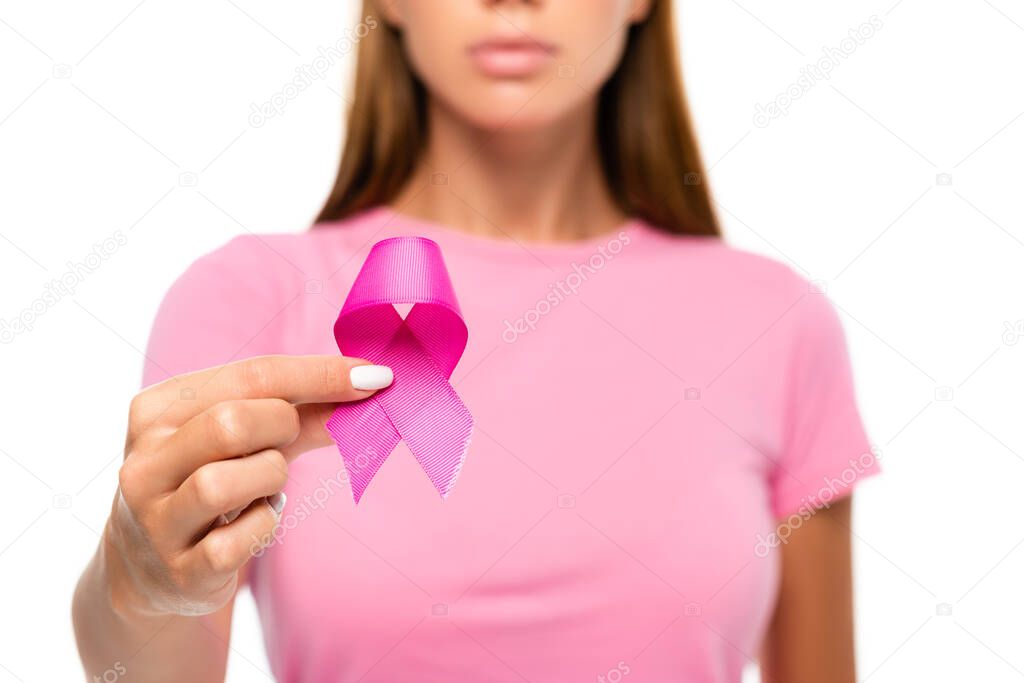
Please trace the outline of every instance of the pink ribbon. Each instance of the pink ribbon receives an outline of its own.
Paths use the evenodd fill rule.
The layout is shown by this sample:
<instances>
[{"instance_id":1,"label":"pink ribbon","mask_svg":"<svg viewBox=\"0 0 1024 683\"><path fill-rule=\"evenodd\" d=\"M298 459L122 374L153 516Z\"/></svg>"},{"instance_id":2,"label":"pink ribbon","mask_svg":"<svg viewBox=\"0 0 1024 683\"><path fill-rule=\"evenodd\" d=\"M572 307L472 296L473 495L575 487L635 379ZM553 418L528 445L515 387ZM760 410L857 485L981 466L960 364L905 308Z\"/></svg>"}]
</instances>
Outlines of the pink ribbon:
<instances>
[{"instance_id":1,"label":"pink ribbon","mask_svg":"<svg viewBox=\"0 0 1024 683\"><path fill-rule=\"evenodd\" d=\"M437 243L423 237L395 237L375 243L354 282L333 329L341 353L391 367L395 375L391 386L362 401L339 404L325 425L337 445L347 470L356 504L360 500L368 484L400 440L404 441L444 500L449 495L466 457L473 426L473 417L448 381L465 348L468 333ZM404 321L394 304L413 304Z\"/></svg>"}]
</instances>

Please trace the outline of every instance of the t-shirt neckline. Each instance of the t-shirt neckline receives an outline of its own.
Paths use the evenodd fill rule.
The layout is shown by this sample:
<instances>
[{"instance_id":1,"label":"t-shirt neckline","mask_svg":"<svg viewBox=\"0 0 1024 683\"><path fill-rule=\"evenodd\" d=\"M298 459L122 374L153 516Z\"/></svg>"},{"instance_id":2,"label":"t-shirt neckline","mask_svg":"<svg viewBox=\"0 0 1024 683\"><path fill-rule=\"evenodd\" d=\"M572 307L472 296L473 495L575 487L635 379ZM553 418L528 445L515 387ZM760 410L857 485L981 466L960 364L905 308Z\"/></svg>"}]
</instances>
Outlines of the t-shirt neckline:
<instances>
[{"instance_id":1,"label":"t-shirt neckline","mask_svg":"<svg viewBox=\"0 0 1024 683\"><path fill-rule=\"evenodd\" d=\"M510 236L504 238L483 236L463 231L446 224L408 215L387 205L382 205L365 210L357 218L380 230L386 228L387 235L418 235L433 239L447 248L459 248L481 252L510 253L525 252L537 255L559 255L590 252L614 240L620 239L625 232L632 238L644 231L644 221L631 216L611 230L601 234L583 238L560 241L538 241L518 239Z\"/></svg>"}]
</instances>

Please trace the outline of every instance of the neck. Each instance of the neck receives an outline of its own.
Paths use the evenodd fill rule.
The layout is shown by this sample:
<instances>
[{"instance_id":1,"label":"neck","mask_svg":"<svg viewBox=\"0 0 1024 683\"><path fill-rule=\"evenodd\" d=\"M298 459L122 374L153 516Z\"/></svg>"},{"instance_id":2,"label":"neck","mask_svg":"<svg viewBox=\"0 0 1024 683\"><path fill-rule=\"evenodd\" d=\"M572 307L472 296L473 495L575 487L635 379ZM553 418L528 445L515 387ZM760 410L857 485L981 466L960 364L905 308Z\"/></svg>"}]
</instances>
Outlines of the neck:
<instances>
[{"instance_id":1,"label":"neck","mask_svg":"<svg viewBox=\"0 0 1024 683\"><path fill-rule=\"evenodd\" d=\"M612 231L626 219L611 197L602 172L596 144L594 105L542 130L481 130L439 104L430 103L428 143L408 183L390 205L398 212L478 235L536 241L560 241L583 239Z\"/></svg>"}]
</instances>

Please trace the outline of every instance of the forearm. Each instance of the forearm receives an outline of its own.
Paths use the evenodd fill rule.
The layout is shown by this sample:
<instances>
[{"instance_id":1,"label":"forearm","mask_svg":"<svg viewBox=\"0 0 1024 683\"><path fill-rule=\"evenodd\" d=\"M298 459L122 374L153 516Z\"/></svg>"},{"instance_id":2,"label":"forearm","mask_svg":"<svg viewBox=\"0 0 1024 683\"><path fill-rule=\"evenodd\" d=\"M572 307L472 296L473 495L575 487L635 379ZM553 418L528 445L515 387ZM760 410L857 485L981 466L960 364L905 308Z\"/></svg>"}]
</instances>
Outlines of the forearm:
<instances>
[{"instance_id":1,"label":"forearm","mask_svg":"<svg viewBox=\"0 0 1024 683\"><path fill-rule=\"evenodd\" d=\"M224 680L234 598L255 548L272 544L284 502L282 491L288 479L289 458L332 441L323 426L331 404L367 399L375 390L354 387L350 377L352 369L369 363L363 359L335 356L263 356L203 370L150 386L131 400L124 461L118 473L118 488L99 549L80 579L73 601L73 621L78 646L88 679L110 680L111 676L131 675L131 681L211 683ZM179 386L205 387L201 397L181 402ZM300 412L296 405L317 405L321 409Z\"/></svg>"},{"instance_id":2,"label":"forearm","mask_svg":"<svg viewBox=\"0 0 1024 683\"><path fill-rule=\"evenodd\" d=\"M145 614L126 601L114 595L112 577L120 571L119 559L105 541L101 541L99 549L85 570L76 588L72 607L75 636L87 680L109 680L130 674L130 680L151 683L187 681L208 682L223 682L227 653L227 632L230 627L230 603L217 614L198 617Z\"/></svg>"},{"instance_id":3,"label":"forearm","mask_svg":"<svg viewBox=\"0 0 1024 683\"><path fill-rule=\"evenodd\" d=\"M801 527L781 549L782 573L777 604L767 635L762 657L762 679L767 683L854 683L855 670L850 534L850 498L835 502L828 510L820 510Z\"/></svg>"}]
</instances>

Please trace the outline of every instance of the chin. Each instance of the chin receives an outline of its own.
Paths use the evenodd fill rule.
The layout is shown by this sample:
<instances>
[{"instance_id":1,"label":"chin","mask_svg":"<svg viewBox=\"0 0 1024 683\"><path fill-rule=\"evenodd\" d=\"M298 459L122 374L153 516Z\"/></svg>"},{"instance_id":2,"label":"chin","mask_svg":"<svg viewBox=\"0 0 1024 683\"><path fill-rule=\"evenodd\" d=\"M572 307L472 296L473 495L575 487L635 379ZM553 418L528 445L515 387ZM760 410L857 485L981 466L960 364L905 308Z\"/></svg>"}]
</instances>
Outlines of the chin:
<instances>
[{"instance_id":1,"label":"chin","mask_svg":"<svg viewBox=\"0 0 1024 683\"><path fill-rule=\"evenodd\" d=\"M543 81L539 83L501 83L472 91L467 98L464 92L457 100L448 102L456 114L476 127L488 131L524 132L541 130L554 125L572 112L579 103L574 98L550 97L558 93L553 91L554 83L545 85ZM537 94L542 87L544 92Z\"/></svg>"}]
</instances>

